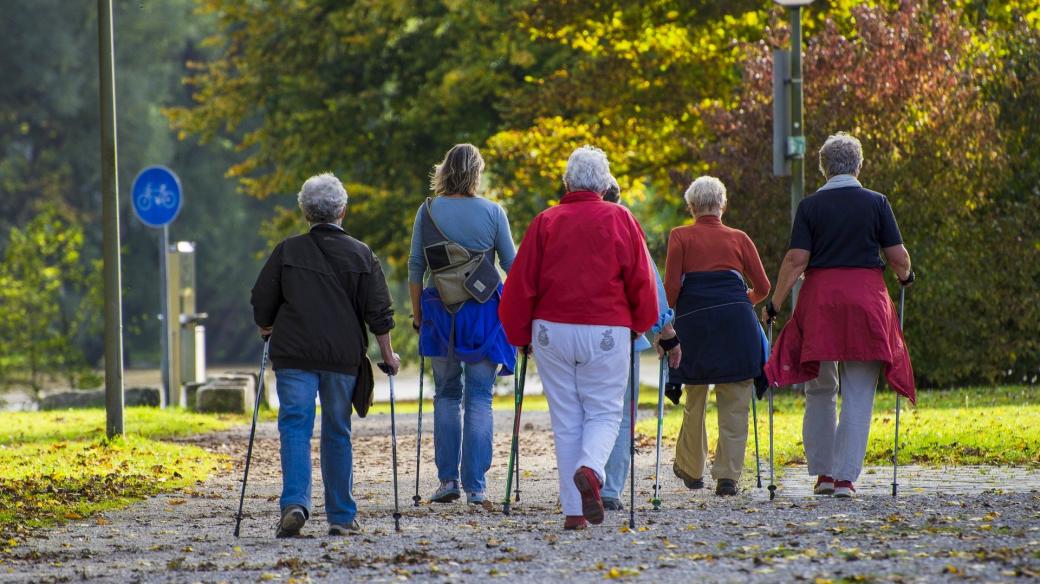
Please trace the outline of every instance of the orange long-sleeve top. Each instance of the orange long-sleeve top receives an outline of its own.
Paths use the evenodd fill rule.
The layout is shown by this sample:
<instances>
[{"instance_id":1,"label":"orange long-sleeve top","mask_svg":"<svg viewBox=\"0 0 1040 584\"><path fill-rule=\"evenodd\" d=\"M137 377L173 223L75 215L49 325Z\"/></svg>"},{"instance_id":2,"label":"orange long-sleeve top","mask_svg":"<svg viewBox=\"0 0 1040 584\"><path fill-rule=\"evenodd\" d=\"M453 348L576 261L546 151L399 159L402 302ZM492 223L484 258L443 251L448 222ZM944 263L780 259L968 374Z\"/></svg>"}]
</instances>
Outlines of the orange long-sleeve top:
<instances>
[{"instance_id":1,"label":"orange long-sleeve top","mask_svg":"<svg viewBox=\"0 0 1040 584\"><path fill-rule=\"evenodd\" d=\"M756 247L748 235L742 231L724 225L719 218L713 215L701 215L693 224L677 227L670 232L666 262L665 287L669 306L675 308L681 289L683 274L690 272L736 270L742 274L751 288L748 293L751 304L757 304L766 298L771 287Z\"/></svg>"}]
</instances>

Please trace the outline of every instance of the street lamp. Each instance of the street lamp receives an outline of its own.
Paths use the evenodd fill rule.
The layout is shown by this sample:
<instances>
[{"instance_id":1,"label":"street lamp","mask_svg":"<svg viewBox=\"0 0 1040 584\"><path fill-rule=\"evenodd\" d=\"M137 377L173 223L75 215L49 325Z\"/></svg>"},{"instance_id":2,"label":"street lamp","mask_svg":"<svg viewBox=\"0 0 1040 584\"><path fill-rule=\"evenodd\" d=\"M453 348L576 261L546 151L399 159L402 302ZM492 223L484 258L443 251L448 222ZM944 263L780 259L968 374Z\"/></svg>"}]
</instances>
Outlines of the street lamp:
<instances>
[{"instance_id":1,"label":"street lamp","mask_svg":"<svg viewBox=\"0 0 1040 584\"><path fill-rule=\"evenodd\" d=\"M774 173L778 175L791 174L791 217L792 225L799 203L805 194L805 161L806 145L803 124L802 35L801 21L802 7L812 4L814 0L774 0L776 4L788 8L790 20L790 50L786 52L778 51L774 53L774 104L774 133ZM792 307L796 302L800 286L797 282L792 294ZM789 69L785 72L781 68L789 59Z\"/></svg>"}]
</instances>

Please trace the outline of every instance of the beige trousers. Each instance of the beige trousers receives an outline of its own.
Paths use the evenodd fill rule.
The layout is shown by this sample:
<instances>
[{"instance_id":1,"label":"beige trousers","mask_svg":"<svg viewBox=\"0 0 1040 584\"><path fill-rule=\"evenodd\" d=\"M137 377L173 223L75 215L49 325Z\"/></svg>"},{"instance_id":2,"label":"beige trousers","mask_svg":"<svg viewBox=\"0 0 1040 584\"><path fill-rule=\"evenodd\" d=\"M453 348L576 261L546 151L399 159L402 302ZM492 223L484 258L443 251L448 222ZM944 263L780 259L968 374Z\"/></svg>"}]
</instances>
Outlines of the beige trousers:
<instances>
[{"instance_id":1,"label":"beige trousers","mask_svg":"<svg viewBox=\"0 0 1040 584\"><path fill-rule=\"evenodd\" d=\"M738 481L744 466L745 451L748 435L748 411L753 392L753 379L739 382L714 385L717 403L719 436L711 473L714 480L725 479ZM684 474L694 479L702 478L705 474L708 455L708 441L705 422L708 389L708 385L686 385L687 394L684 416L677 444L675 466Z\"/></svg>"}]
</instances>

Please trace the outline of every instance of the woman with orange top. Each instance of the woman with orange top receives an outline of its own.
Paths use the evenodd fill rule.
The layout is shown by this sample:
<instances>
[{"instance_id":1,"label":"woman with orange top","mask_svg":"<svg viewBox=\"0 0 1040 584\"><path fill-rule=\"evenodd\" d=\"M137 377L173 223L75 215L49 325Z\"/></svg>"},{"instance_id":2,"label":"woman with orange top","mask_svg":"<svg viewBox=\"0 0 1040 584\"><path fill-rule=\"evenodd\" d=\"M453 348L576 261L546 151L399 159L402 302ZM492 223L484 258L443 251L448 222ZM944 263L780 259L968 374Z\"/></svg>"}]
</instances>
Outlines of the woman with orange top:
<instances>
[{"instance_id":1,"label":"woman with orange top","mask_svg":"<svg viewBox=\"0 0 1040 584\"><path fill-rule=\"evenodd\" d=\"M762 371L767 353L764 337L753 308L769 294L770 285L755 245L745 232L725 226L721 220L727 201L725 186L718 178L704 176L695 180L684 194L688 208L696 222L672 230L669 237L665 283L669 305L675 309L675 327L681 343L682 358L679 367L669 372L670 383L686 384L687 396L684 418L678 441L673 471L689 489L703 489L708 451L705 416L709 384L714 384L718 409L719 435L712 472L718 496L735 495L743 465L748 432L748 409L757 377L765 387Z\"/></svg>"}]
</instances>

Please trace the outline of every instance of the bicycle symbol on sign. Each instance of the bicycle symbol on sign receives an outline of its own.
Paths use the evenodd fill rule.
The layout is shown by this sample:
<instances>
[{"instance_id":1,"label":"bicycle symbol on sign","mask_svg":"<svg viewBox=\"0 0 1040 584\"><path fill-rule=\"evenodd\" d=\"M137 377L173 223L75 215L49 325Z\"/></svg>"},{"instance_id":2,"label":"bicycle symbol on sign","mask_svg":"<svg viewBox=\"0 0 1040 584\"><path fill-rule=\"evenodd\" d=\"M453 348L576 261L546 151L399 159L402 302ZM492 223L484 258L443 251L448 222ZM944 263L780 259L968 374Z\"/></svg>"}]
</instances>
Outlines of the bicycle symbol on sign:
<instances>
[{"instance_id":1,"label":"bicycle symbol on sign","mask_svg":"<svg viewBox=\"0 0 1040 584\"><path fill-rule=\"evenodd\" d=\"M157 207L161 207L169 209L174 207L175 203L173 193L168 190L165 184L160 184L157 190L153 188L153 183L147 183L145 192L138 197L137 202L139 208L143 211L147 211L151 208L153 204Z\"/></svg>"}]
</instances>

